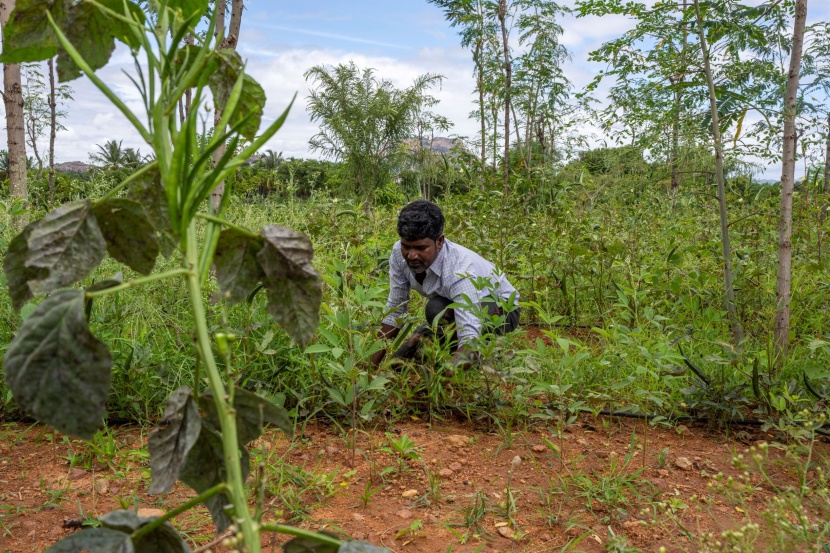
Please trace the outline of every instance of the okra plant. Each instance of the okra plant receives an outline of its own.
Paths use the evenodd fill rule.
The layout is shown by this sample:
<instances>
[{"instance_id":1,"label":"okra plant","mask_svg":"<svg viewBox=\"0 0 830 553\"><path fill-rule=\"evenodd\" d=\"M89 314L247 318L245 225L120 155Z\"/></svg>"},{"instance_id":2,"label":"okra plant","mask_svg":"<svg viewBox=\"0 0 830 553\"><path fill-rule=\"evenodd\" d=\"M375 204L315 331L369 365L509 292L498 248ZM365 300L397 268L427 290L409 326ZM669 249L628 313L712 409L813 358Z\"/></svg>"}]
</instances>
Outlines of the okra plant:
<instances>
[{"instance_id":1,"label":"okra plant","mask_svg":"<svg viewBox=\"0 0 830 553\"><path fill-rule=\"evenodd\" d=\"M287 116L288 109L272 125L260 130L265 93L247 73L236 51L216 48L213 42L215 19L203 15L209 12L208 0L151 0L140 5L130 0L18 0L3 33L2 63L42 61L57 55L58 79L65 81L86 75L122 113L152 149L155 158L101 198L69 202L27 226L11 241L3 264L14 309L18 309L36 296L48 295L20 327L4 358L5 379L20 406L33 416L67 434L89 440L102 422L110 389L112 357L106 345L92 335L87 316L94 299L162 279L185 279L194 320L195 350L194 389L181 387L170 394L160 426L150 435L151 493L168 492L178 479L195 490L197 496L160 517L142 518L129 511L115 511L100 518L99 525L71 535L48 549L55 552L189 552L189 547L168 520L200 503L206 504L219 533L233 526L235 550L259 553L262 532L281 532L296 536L283 546L286 552L374 552L387 550L262 520L262 508L248 509L246 480L250 469L246 445L259 436L267 422L290 434L293 427L285 410L258 395L234 386L228 335L209 332L202 292L213 272L228 304L235 304L264 289L269 313L300 345L306 345L317 330L322 283L312 264L312 246L307 236L284 227L267 226L257 233L229 223L224 217L231 186L226 186L218 209L212 209L210 193L273 136ZM136 69L130 77L142 99L144 113L136 113L94 73L107 63L117 40L130 47ZM129 281L105 280L82 289L71 288L91 274L107 254L142 276ZM196 112L207 100L207 90L222 117L212 138L199 147ZM180 268L162 272L153 272L159 254L180 258ZM179 106L187 90L193 93L190 112L180 119ZM227 148L216 162L211 158L223 145Z\"/></svg>"}]
</instances>

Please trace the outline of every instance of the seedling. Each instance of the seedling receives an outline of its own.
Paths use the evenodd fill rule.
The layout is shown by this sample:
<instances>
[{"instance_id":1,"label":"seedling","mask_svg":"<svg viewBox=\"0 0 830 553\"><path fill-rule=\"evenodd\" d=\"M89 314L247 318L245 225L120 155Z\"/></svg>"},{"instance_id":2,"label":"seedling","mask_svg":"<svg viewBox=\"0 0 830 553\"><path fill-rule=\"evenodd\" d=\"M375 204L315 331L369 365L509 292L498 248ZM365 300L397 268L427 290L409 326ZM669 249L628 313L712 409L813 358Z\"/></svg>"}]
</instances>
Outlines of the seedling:
<instances>
[{"instance_id":1,"label":"seedling","mask_svg":"<svg viewBox=\"0 0 830 553\"><path fill-rule=\"evenodd\" d=\"M414 442L404 433L397 439L394 434L388 433L386 435L389 447L383 448L382 451L393 454L397 457L398 465L398 472L403 472L407 467L407 461L412 460L417 460L420 456Z\"/></svg>"},{"instance_id":2,"label":"seedling","mask_svg":"<svg viewBox=\"0 0 830 553\"><path fill-rule=\"evenodd\" d=\"M423 528L423 522L419 519L415 519L410 525L409 527L398 531L395 536L395 540L399 540L406 537L406 540L400 545L403 547L407 545L417 538L426 535L421 531Z\"/></svg>"},{"instance_id":3,"label":"seedling","mask_svg":"<svg viewBox=\"0 0 830 553\"><path fill-rule=\"evenodd\" d=\"M216 32L217 10L208 10L208 0L150 0L151 17L133 0L81 2L34 0L16 7L3 29L4 47L0 63L38 62L58 55L57 70L62 82L85 74L122 114L152 150L152 159L100 198L72 201L29 224L10 243L3 264L13 307L18 311L36 296L48 295L21 324L4 357L5 380L18 404L36 418L66 434L92 440L104 416L112 380L113 354L90 330L89 321L97 299L154 282L178 278L186 287L195 340L193 388L181 387L169 395L162 424L149 437L153 495L170 491L178 479L195 490L197 496L158 518L144 519L127 510L114 511L92 522L97 527L72 534L52 550L113 549L133 550L162 540L170 553L190 550L169 519L204 502L219 533L235 524L234 549L260 553L262 532L278 532L298 536L289 548L323 544L339 549L340 539L282 525L260 523L261 512L248 509L249 443L261 435L267 422L290 434L294 430L287 411L271 401L234 384L239 373L234 366L235 335L209 326L204 293L213 272L227 304L240 303L263 288L268 299L267 311L300 345L307 345L317 330L322 282L312 264L312 244L304 234L270 224L257 233L225 220L234 172L278 131L289 110L269 126L260 130L265 95L236 52L222 47L224 26ZM136 73L130 77L140 96L142 113L135 112L94 72L107 64L115 39L127 45L135 60ZM120 275L79 289L69 287L84 282L108 254L142 276L125 283ZM215 133L200 144L197 126L209 88L217 115ZM180 267L154 273L159 253L174 257ZM113 441L105 439L94 447L109 463L117 451ZM177 109L186 93L192 93L191 109L181 119ZM182 45L186 36L194 42Z\"/></svg>"}]
</instances>

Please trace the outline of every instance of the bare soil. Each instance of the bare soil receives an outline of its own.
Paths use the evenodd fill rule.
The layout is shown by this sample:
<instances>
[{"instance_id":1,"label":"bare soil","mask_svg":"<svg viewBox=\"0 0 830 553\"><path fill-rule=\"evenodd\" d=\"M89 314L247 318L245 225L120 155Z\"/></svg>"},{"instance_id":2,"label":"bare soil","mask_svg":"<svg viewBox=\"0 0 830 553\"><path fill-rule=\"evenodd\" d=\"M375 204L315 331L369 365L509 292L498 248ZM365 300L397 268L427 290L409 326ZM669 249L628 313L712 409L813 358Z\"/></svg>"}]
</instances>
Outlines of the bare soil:
<instances>
[{"instance_id":1,"label":"bare soil","mask_svg":"<svg viewBox=\"0 0 830 553\"><path fill-rule=\"evenodd\" d=\"M739 441L694 425L671 428L649 428L643 454L643 421L585 416L558 435L542 425L507 436L459 423L430 424L415 421L357 434L355 452L337 428L311 422L293 441L271 430L252 447L252 479L260 464L265 478L265 522L280 522L352 536L401 552L491 552L604 551L613 536L624 536L630 546L646 551L694 551L700 534L720 532L759 518L708 486L715 474L738 477L741 472L730 466L734 455L761 441L774 441L777 437L756 431L739 433ZM138 509L145 515L178 505L193 493L182 486L163 496L149 496L149 460L146 454L146 429L131 427L111 429L108 439L96 440L93 446L63 437L40 425L6 424L0 436L0 552L38 552L77 529L85 521L119 508ZM195 550L204 549L216 536L203 508L173 519ZM797 485L797 474L781 452L770 448L771 476L778 486ZM394 454L383 450L404 434L414 442L417 453L402 466ZM758 487L751 500L760 509L773 492L755 474L750 477ZM278 551L283 536L264 535L263 551ZM815 458L827 463L828 443L821 443ZM211 546L214 552L227 551L220 546Z\"/></svg>"}]
</instances>

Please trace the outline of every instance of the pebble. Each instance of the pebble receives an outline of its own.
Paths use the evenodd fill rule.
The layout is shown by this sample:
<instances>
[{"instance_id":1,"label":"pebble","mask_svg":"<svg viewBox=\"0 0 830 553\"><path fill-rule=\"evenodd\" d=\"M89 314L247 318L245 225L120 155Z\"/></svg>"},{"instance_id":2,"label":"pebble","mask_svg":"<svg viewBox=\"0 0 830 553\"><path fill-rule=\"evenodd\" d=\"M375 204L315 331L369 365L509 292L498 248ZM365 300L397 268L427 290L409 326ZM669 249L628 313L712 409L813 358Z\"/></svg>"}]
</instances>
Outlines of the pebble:
<instances>
[{"instance_id":1,"label":"pebble","mask_svg":"<svg viewBox=\"0 0 830 553\"><path fill-rule=\"evenodd\" d=\"M109 481L106 479L98 479L95 483L95 489L97 493L102 494L106 494L109 490Z\"/></svg>"},{"instance_id":2,"label":"pebble","mask_svg":"<svg viewBox=\"0 0 830 553\"><path fill-rule=\"evenodd\" d=\"M693 465L689 459L685 457L680 457L675 460L675 465L682 470L690 470Z\"/></svg>"},{"instance_id":3,"label":"pebble","mask_svg":"<svg viewBox=\"0 0 830 553\"><path fill-rule=\"evenodd\" d=\"M442 477L448 477L452 476L454 473L453 469L448 468L444 468L439 471L439 475Z\"/></svg>"},{"instance_id":4,"label":"pebble","mask_svg":"<svg viewBox=\"0 0 830 553\"><path fill-rule=\"evenodd\" d=\"M358 513L352 513L351 517L356 521L364 521L365 519L366 518L362 515Z\"/></svg>"},{"instance_id":5,"label":"pebble","mask_svg":"<svg viewBox=\"0 0 830 553\"><path fill-rule=\"evenodd\" d=\"M462 469L462 465L460 463L456 462L449 464L449 469L453 471L459 471Z\"/></svg>"},{"instance_id":6,"label":"pebble","mask_svg":"<svg viewBox=\"0 0 830 553\"><path fill-rule=\"evenodd\" d=\"M414 489L410 489L403 492L402 492L401 496L405 498L407 498L414 497L418 495L418 491Z\"/></svg>"},{"instance_id":7,"label":"pebble","mask_svg":"<svg viewBox=\"0 0 830 553\"><path fill-rule=\"evenodd\" d=\"M512 529L506 526L502 526L497 529L497 531L502 537L506 538L511 539L514 537L515 533Z\"/></svg>"},{"instance_id":8,"label":"pebble","mask_svg":"<svg viewBox=\"0 0 830 553\"><path fill-rule=\"evenodd\" d=\"M159 517L163 516L166 512L164 510L155 508L138 508L137 515L142 518Z\"/></svg>"},{"instance_id":9,"label":"pebble","mask_svg":"<svg viewBox=\"0 0 830 553\"><path fill-rule=\"evenodd\" d=\"M450 445L456 447L464 447L469 444L470 439L466 436L462 435L450 435L446 437L445 436L444 441Z\"/></svg>"},{"instance_id":10,"label":"pebble","mask_svg":"<svg viewBox=\"0 0 830 553\"><path fill-rule=\"evenodd\" d=\"M668 477L669 475L669 471L666 469L658 469L657 472L658 475L662 477Z\"/></svg>"},{"instance_id":11,"label":"pebble","mask_svg":"<svg viewBox=\"0 0 830 553\"><path fill-rule=\"evenodd\" d=\"M413 514L411 510L407 509L402 509L398 511L397 510L396 515L399 517L406 520L412 518Z\"/></svg>"},{"instance_id":12,"label":"pebble","mask_svg":"<svg viewBox=\"0 0 830 553\"><path fill-rule=\"evenodd\" d=\"M72 468L69 472L68 476L68 480L73 481L78 480L85 477L88 473L84 470L79 468Z\"/></svg>"},{"instance_id":13,"label":"pebble","mask_svg":"<svg viewBox=\"0 0 830 553\"><path fill-rule=\"evenodd\" d=\"M542 445L535 445L531 448L533 452L540 453L544 453L547 449L547 447Z\"/></svg>"}]
</instances>

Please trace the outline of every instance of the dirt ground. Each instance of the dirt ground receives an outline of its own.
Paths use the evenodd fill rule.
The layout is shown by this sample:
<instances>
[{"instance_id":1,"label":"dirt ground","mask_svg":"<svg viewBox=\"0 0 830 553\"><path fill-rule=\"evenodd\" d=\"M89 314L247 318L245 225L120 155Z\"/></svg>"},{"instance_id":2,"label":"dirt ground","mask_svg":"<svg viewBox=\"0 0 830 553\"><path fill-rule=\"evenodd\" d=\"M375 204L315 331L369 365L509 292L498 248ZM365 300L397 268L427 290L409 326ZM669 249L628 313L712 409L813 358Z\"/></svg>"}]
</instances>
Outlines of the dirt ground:
<instances>
[{"instance_id":1,"label":"dirt ground","mask_svg":"<svg viewBox=\"0 0 830 553\"><path fill-rule=\"evenodd\" d=\"M697 551L697 538L706 532L718 533L758 518L757 513L708 486L718 472L737 478L743 473L731 466L733 456L776 436L755 430L735 440L693 425L665 428L648 427L643 456L643 421L585 416L558 434L543 426L506 436L455 423L430 425L420 420L357 435L354 457L347 437L335 428L312 422L292 441L270 430L252 449L252 474L260 465L266 478L264 522L286 522L310 529L322 529L383 545L396 552L488 552L605 551L625 537L627 545L645 551ZM181 486L165 496L149 496L149 460L146 453L146 428L113 428L89 445L63 437L40 425L4 424L0 441L0 552L38 552L77 529L84 521L118 508L138 509L147 516L178 505L193 492ZM174 519L194 550L224 551L223 547L209 544L215 536L206 512L201 508ZM769 448L771 477L778 487L797 483L797 473L774 446ZM760 508L773 492L754 472L749 478L756 487L748 501ZM391 445L405 436L414 444L403 463ZM277 551L283 537L263 536L263 551ZM828 444L821 443L814 457L827 466Z\"/></svg>"}]
</instances>

